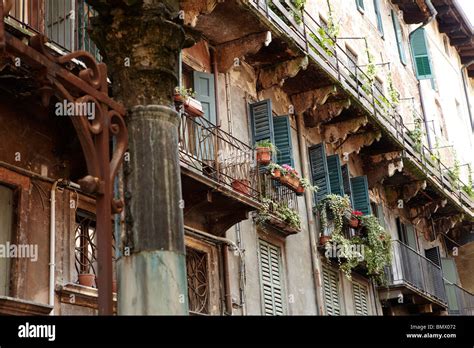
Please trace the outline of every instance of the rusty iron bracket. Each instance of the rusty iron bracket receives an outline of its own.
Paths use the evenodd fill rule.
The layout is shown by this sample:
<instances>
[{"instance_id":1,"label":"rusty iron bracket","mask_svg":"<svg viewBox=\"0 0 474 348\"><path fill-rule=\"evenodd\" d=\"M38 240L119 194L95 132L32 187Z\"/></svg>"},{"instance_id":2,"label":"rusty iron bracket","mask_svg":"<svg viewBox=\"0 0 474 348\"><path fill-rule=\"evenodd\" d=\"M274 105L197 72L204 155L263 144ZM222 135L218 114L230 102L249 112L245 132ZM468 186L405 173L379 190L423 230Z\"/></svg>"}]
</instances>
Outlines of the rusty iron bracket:
<instances>
[{"instance_id":1,"label":"rusty iron bracket","mask_svg":"<svg viewBox=\"0 0 474 348\"><path fill-rule=\"evenodd\" d=\"M115 200L113 193L113 183L128 146L128 133L124 119L126 111L123 105L115 101L108 96L107 73L107 68L105 64L96 62L94 57L86 51L78 51L62 56L52 55L45 44L47 40L43 35L39 34L30 38L28 45L4 30L3 12L4 8L2 0L0 0L0 50L15 57L19 57L36 71L35 79L40 85L39 91L42 103L48 106L52 95L72 103L92 103L95 108L95 119L88 120L87 115L74 116L70 118L80 142L87 166L88 175L78 181L82 189L96 196L96 221L98 252L98 271L99 315L113 315L112 278L112 230L111 215L122 211L124 204L122 200ZM85 64L86 68L75 74L66 68L74 60L79 60ZM109 147L111 137L116 137L116 147L111 155Z\"/></svg>"}]
</instances>

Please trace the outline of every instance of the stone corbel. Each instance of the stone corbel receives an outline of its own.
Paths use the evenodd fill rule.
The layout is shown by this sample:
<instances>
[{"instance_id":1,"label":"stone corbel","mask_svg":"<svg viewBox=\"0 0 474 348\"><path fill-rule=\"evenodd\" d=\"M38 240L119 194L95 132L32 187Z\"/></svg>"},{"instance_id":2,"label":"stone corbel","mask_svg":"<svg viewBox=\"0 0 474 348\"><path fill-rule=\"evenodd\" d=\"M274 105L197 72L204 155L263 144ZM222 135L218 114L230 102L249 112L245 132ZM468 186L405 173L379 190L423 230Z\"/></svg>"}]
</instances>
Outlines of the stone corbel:
<instances>
[{"instance_id":1,"label":"stone corbel","mask_svg":"<svg viewBox=\"0 0 474 348\"><path fill-rule=\"evenodd\" d=\"M316 127L323 123L327 122L341 114L343 110L347 109L351 104L350 98L344 100L336 101L325 104L307 111L304 115L304 119L306 127Z\"/></svg>"},{"instance_id":2,"label":"stone corbel","mask_svg":"<svg viewBox=\"0 0 474 348\"><path fill-rule=\"evenodd\" d=\"M217 62L219 71L225 73L235 64L236 60L240 61L244 57L249 54L257 53L262 47L268 45L269 31L253 34L234 40L216 46L217 54Z\"/></svg>"},{"instance_id":3,"label":"stone corbel","mask_svg":"<svg viewBox=\"0 0 474 348\"><path fill-rule=\"evenodd\" d=\"M204 14L209 14L214 10L216 6L219 1L217 0L181 0L180 3L180 7L182 12L184 16L184 24L193 27L195 27L197 23L199 15Z\"/></svg>"},{"instance_id":4,"label":"stone corbel","mask_svg":"<svg viewBox=\"0 0 474 348\"><path fill-rule=\"evenodd\" d=\"M313 90L293 95L291 98L296 113L305 113L309 109L314 109L321 105L325 104L328 98L337 94L337 89L335 85L331 85L315 90Z\"/></svg>"},{"instance_id":5,"label":"stone corbel","mask_svg":"<svg viewBox=\"0 0 474 348\"><path fill-rule=\"evenodd\" d=\"M369 167L367 171L368 175L368 183L370 188L375 186L376 184L381 183L387 178L392 177L397 171L400 172L403 170L403 161L398 151L393 155L384 156L385 154L381 155L371 156L369 163Z\"/></svg>"},{"instance_id":6,"label":"stone corbel","mask_svg":"<svg viewBox=\"0 0 474 348\"><path fill-rule=\"evenodd\" d=\"M338 153L345 155L346 154L356 153L358 154L363 147L369 146L375 141L379 141L382 135L380 131L369 131L367 132L349 135L343 143L336 149Z\"/></svg>"},{"instance_id":7,"label":"stone corbel","mask_svg":"<svg viewBox=\"0 0 474 348\"><path fill-rule=\"evenodd\" d=\"M362 116L339 122L321 126L321 132L326 142L333 144L339 141L343 141L347 138L349 134L357 132L361 127L365 126L368 122L368 118L365 116Z\"/></svg>"},{"instance_id":8,"label":"stone corbel","mask_svg":"<svg viewBox=\"0 0 474 348\"><path fill-rule=\"evenodd\" d=\"M268 68L264 68L259 71L257 85L257 90L262 90L267 89L273 86L283 86L286 79L291 78L295 76L302 70L306 70L308 63L308 56L303 56L305 57L300 57L280 63L274 66Z\"/></svg>"},{"instance_id":9,"label":"stone corbel","mask_svg":"<svg viewBox=\"0 0 474 348\"><path fill-rule=\"evenodd\" d=\"M464 214L458 214L456 215L441 218L435 221L436 229L439 233L443 233L446 234L464 219Z\"/></svg>"},{"instance_id":10,"label":"stone corbel","mask_svg":"<svg viewBox=\"0 0 474 348\"><path fill-rule=\"evenodd\" d=\"M386 194L389 206L393 208L398 206L398 201L401 200L403 201L403 204L405 204L411 199L417 195L420 191L425 189L427 185L426 180L419 180L421 181L416 181L408 183L401 186L390 186L386 187Z\"/></svg>"}]
</instances>

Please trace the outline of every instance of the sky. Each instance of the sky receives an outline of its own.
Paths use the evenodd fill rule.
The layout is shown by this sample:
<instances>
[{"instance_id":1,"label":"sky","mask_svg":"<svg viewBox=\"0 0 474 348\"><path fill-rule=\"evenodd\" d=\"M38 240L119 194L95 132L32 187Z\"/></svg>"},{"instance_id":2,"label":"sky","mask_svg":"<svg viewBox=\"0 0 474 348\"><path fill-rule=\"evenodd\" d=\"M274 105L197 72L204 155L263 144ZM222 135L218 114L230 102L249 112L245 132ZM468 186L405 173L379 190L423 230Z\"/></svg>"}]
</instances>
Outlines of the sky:
<instances>
[{"instance_id":1,"label":"sky","mask_svg":"<svg viewBox=\"0 0 474 348\"><path fill-rule=\"evenodd\" d=\"M474 0L457 0L457 2L461 5L468 17L472 26L474 26Z\"/></svg>"}]
</instances>

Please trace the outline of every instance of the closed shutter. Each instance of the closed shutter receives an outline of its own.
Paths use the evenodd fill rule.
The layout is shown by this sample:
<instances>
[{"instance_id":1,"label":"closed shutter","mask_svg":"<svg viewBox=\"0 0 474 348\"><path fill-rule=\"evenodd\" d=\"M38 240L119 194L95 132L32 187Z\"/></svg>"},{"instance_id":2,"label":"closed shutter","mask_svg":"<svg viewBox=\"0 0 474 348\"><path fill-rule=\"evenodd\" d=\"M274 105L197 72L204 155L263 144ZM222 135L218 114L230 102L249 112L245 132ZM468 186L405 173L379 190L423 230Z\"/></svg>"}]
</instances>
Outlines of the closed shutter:
<instances>
[{"instance_id":1,"label":"closed shutter","mask_svg":"<svg viewBox=\"0 0 474 348\"><path fill-rule=\"evenodd\" d=\"M341 315L341 312L339 296L339 278L337 273L324 267L323 268L323 290L325 307L327 315L336 316Z\"/></svg>"},{"instance_id":2,"label":"closed shutter","mask_svg":"<svg viewBox=\"0 0 474 348\"><path fill-rule=\"evenodd\" d=\"M358 9L363 11L365 10L364 1L365 0L356 0L356 4Z\"/></svg>"},{"instance_id":3,"label":"closed shutter","mask_svg":"<svg viewBox=\"0 0 474 348\"><path fill-rule=\"evenodd\" d=\"M379 31L382 36L384 35L383 24L381 16L380 7L380 0L374 0L374 10L376 17L377 23L377 27Z\"/></svg>"},{"instance_id":4,"label":"closed shutter","mask_svg":"<svg viewBox=\"0 0 474 348\"><path fill-rule=\"evenodd\" d=\"M278 150L277 157L277 162L279 165L288 164L292 167L294 164L292 152L292 146L291 129L289 116L278 116L273 118L273 124L275 144Z\"/></svg>"},{"instance_id":5,"label":"closed shutter","mask_svg":"<svg viewBox=\"0 0 474 348\"><path fill-rule=\"evenodd\" d=\"M439 249L439 247L432 247L434 248L425 249L425 257L432 261L435 264L440 267L441 267L441 259Z\"/></svg>"},{"instance_id":6,"label":"closed shutter","mask_svg":"<svg viewBox=\"0 0 474 348\"><path fill-rule=\"evenodd\" d=\"M344 194L350 197L351 203L353 206L352 195L352 191L350 177L350 173L349 168L347 164L345 164L341 166L342 180L343 182Z\"/></svg>"},{"instance_id":7,"label":"closed shutter","mask_svg":"<svg viewBox=\"0 0 474 348\"><path fill-rule=\"evenodd\" d=\"M371 214L370 200L369 197L367 176L360 176L358 177L350 178L351 182L353 202L353 206L354 210L360 211L365 215Z\"/></svg>"},{"instance_id":8,"label":"closed shutter","mask_svg":"<svg viewBox=\"0 0 474 348\"><path fill-rule=\"evenodd\" d=\"M404 48L402 31L397 14L392 9L391 14L392 20L395 33L395 37L397 42L397 46L399 54L400 60L403 64L407 64L405 50Z\"/></svg>"},{"instance_id":9,"label":"closed shutter","mask_svg":"<svg viewBox=\"0 0 474 348\"><path fill-rule=\"evenodd\" d=\"M7 242L11 242L12 233L13 213L13 192L10 188L0 185L0 245L6 245ZM0 257L0 296L9 296L10 261L10 258L6 257Z\"/></svg>"},{"instance_id":10,"label":"closed shutter","mask_svg":"<svg viewBox=\"0 0 474 348\"><path fill-rule=\"evenodd\" d=\"M315 198L316 202L318 202L331 192L330 187L327 165L326 155L325 148L325 143L320 143L309 148L310 169L312 178L313 184L319 188L315 194Z\"/></svg>"},{"instance_id":11,"label":"closed shutter","mask_svg":"<svg viewBox=\"0 0 474 348\"><path fill-rule=\"evenodd\" d=\"M426 37L425 30L422 28L417 30L412 34L411 39L411 43L413 58L414 63L417 77L419 80L424 79L432 79L434 76L429 52Z\"/></svg>"},{"instance_id":12,"label":"closed shutter","mask_svg":"<svg viewBox=\"0 0 474 348\"><path fill-rule=\"evenodd\" d=\"M344 195L344 190L342 176L340 161L338 155L332 155L327 157L327 162L328 170L331 192L332 194L336 194L342 196Z\"/></svg>"},{"instance_id":13,"label":"closed shutter","mask_svg":"<svg viewBox=\"0 0 474 348\"><path fill-rule=\"evenodd\" d=\"M418 251L417 243L416 238L416 233L413 225L411 224L405 224L406 242L406 244L412 248L416 251Z\"/></svg>"},{"instance_id":14,"label":"closed shutter","mask_svg":"<svg viewBox=\"0 0 474 348\"><path fill-rule=\"evenodd\" d=\"M377 217L380 225L384 228L386 228L386 225L384 212L383 205L379 203L376 207L377 207Z\"/></svg>"},{"instance_id":15,"label":"closed shutter","mask_svg":"<svg viewBox=\"0 0 474 348\"><path fill-rule=\"evenodd\" d=\"M194 71L193 73L194 85L194 90L196 94L196 99L200 101L202 105L205 118L210 122L215 125L216 123L215 91L214 80L214 75L206 73Z\"/></svg>"},{"instance_id":16,"label":"closed shutter","mask_svg":"<svg viewBox=\"0 0 474 348\"><path fill-rule=\"evenodd\" d=\"M368 315L368 291L367 286L357 282L353 282L353 293L354 309L355 315L359 315L366 316Z\"/></svg>"},{"instance_id":17,"label":"closed shutter","mask_svg":"<svg viewBox=\"0 0 474 348\"><path fill-rule=\"evenodd\" d=\"M445 286L448 303L449 311L450 314L459 314L462 306L456 295L456 284L459 284L459 278L457 272L456 266L454 260L449 258L441 258L443 275L445 279Z\"/></svg>"},{"instance_id":18,"label":"closed shutter","mask_svg":"<svg viewBox=\"0 0 474 348\"><path fill-rule=\"evenodd\" d=\"M273 124L272 109L271 100L267 99L256 103L250 104L250 111L252 134L254 143L258 142L262 140L270 140L274 144Z\"/></svg>"},{"instance_id":19,"label":"closed shutter","mask_svg":"<svg viewBox=\"0 0 474 348\"><path fill-rule=\"evenodd\" d=\"M75 34L74 30L75 26L75 15L74 2L71 0L67 1L47 0L45 8L45 16L46 36L53 41L69 51L75 51L75 46L74 44Z\"/></svg>"},{"instance_id":20,"label":"closed shutter","mask_svg":"<svg viewBox=\"0 0 474 348\"><path fill-rule=\"evenodd\" d=\"M282 279L281 258L281 252L280 248L259 239L260 270L264 313L264 315L283 315L285 312L283 301Z\"/></svg>"}]
</instances>

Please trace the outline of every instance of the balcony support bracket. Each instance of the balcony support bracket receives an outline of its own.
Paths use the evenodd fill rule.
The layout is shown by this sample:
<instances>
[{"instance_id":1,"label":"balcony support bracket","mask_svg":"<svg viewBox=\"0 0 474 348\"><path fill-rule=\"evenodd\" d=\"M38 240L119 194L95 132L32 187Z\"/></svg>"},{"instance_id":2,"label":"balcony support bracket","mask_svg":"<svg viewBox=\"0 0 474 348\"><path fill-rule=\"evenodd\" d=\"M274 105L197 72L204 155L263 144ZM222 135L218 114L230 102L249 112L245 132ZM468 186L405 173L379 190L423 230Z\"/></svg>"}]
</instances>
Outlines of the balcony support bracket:
<instances>
[{"instance_id":1,"label":"balcony support bracket","mask_svg":"<svg viewBox=\"0 0 474 348\"><path fill-rule=\"evenodd\" d=\"M283 86L284 82L289 78L295 77L301 70L306 70L308 63L308 57L304 56L289 60L267 68L262 68L258 73L257 90L262 90L267 89L274 86Z\"/></svg>"}]
</instances>

